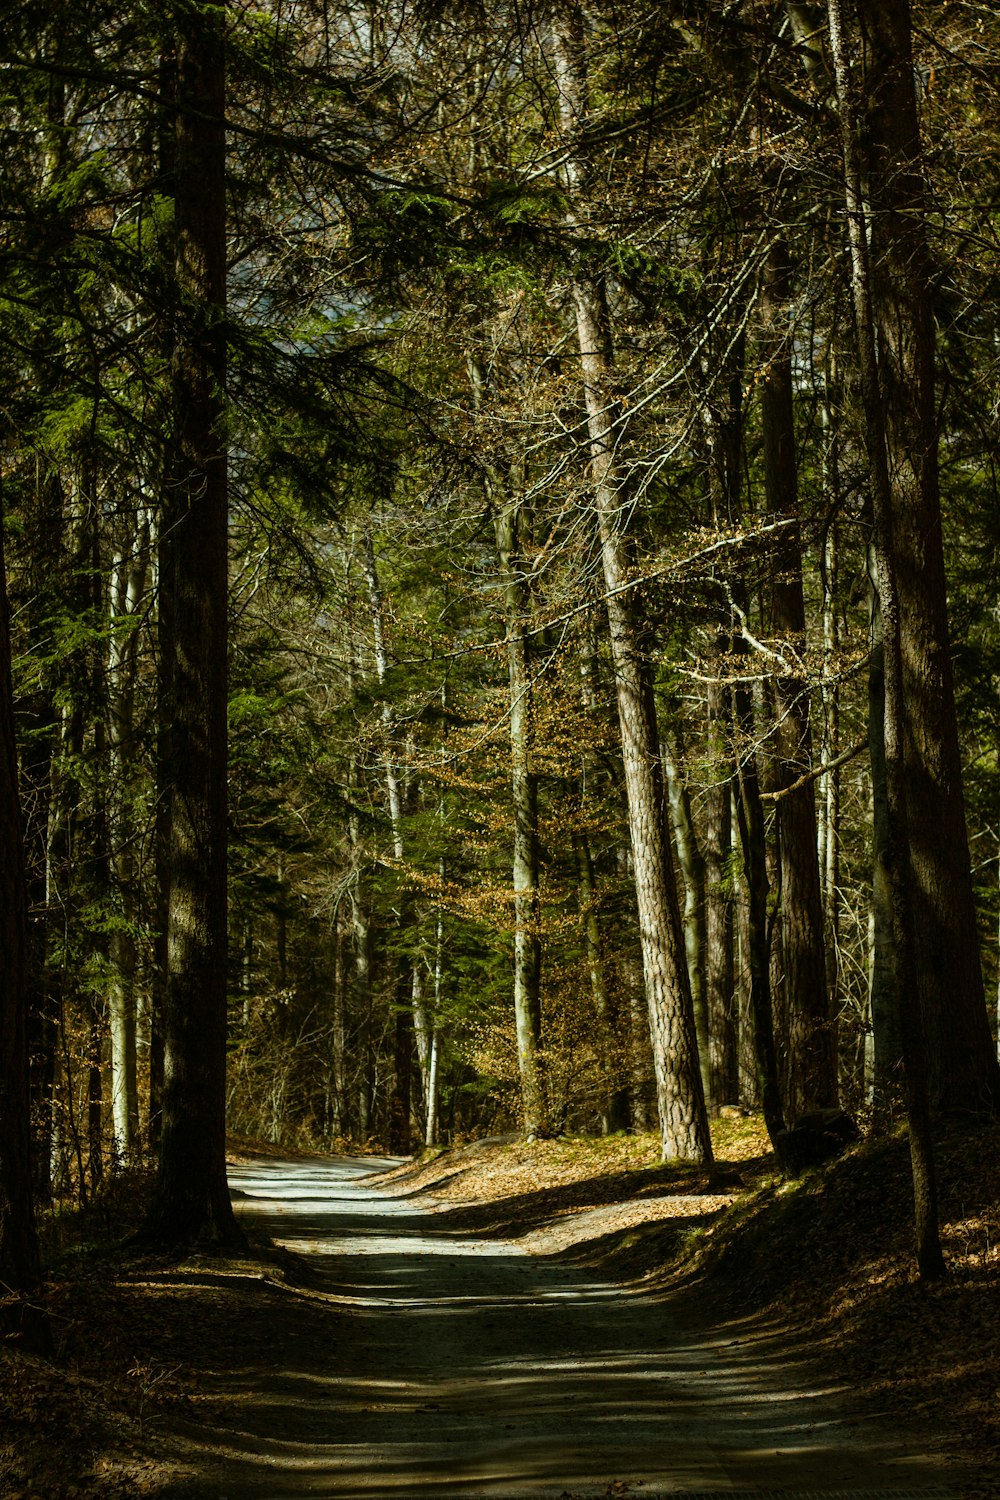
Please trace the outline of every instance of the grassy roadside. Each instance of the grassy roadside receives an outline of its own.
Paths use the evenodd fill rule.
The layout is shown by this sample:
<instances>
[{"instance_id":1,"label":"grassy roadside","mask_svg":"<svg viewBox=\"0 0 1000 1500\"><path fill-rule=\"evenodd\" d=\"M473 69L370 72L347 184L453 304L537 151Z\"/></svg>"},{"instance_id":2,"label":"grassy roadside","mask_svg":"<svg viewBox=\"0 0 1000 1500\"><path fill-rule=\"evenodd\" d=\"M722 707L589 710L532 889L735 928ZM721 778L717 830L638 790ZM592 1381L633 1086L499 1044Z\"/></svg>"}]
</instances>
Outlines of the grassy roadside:
<instances>
[{"instance_id":1,"label":"grassy roadside","mask_svg":"<svg viewBox=\"0 0 1000 1500\"><path fill-rule=\"evenodd\" d=\"M476 1142L406 1162L380 1179L395 1193L433 1201L444 1229L514 1238L533 1254L568 1258L656 1295L684 1285L686 1295L733 1317L770 1310L805 1337L884 1412L925 1418L957 1455L976 1457L979 1475L969 1497L1000 1494L1000 1128L949 1131L939 1142L943 1234L950 1275L941 1286L921 1287L911 1265L908 1160L904 1138L868 1143L794 1184L778 1179L759 1120L736 1118L716 1122L714 1168L661 1165L653 1136ZM46 1225L49 1297L58 1346L57 1361L43 1362L0 1348L0 1495L15 1500L77 1500L81 1497L156 1495L176 1460L163 1433L176 1417L190 1424L220 1416L209 1393L213 1370L245 1345L251 1326L266 1340L279 1319L300 1339L336 1344L342 1312L298 1304L295 1275L262 1245L239 1261L192 1257L182 1263L125 1261L117 1247L142 1216L142 1182L135 1179L87 1215L67 1215ZM234 1156L259 1154L253 1142L234 1142Z\"/></svg>"}]
</instances>

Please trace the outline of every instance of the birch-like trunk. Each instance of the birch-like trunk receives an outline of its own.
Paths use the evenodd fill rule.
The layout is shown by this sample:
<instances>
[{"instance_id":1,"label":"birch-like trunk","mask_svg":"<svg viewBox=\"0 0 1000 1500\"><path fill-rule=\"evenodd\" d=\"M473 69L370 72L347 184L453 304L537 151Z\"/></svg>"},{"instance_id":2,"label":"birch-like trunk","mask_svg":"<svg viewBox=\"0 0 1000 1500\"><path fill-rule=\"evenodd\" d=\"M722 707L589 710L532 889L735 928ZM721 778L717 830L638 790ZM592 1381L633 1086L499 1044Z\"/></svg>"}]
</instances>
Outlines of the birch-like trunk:
<instances>
[{"instance_id":1,"label":"birch-like trunk","mask_svg":"<svg viewBox=\"0 0 1000 1500\"><path fill-rule=\"evenodd\" d=\"M128 782L136 752L134 722L138 635L134 627L145 601L149 571L150 529L148 516L141 516L112 567L110 605L112 624L116 626L110 638L107 669L109 763L111 768L110 853L119 918L109 937L111 980L108 997L112 1074L112 1119L116 1160L130 1162L137 1148L139 1117L137 1052L136 940L138 868L135 853L137 831L129 811Z\"/></svg>"},{"instance_id":2,"label":"birch-like trunk","mask_svg":"<svg viewBox=\"0 0 1000 1500\"><path fill-rule=\"evenodd\" d=\"M625 480L617 461L616 447L621 435L611 389L611 362L600 286L579 263L573 268L571 286L587 417L590 480L600 542L612 657L615 675L647 1005L652 1043L663 1159L711 1160L712 1150L698 1055L696 1029L667 827L655 708L638 607L630 592L633 574L625 532ZM584 162L575 152L589 113L582 13L574 3L559 10L553 37L561 127L568 145L565 172L571 207L568 232L576 235L586 214Z\"/></svg>"},{"instance_id":3,"label":"birch-like trunk","mask_svg":"<svg viewBox=\"0 0 1000 1500\"><path fill-rule=\"evenodd\" d=\"M385 693L389 662L386 640L384 602L370 526L363 534L362 554L369 599L376 677L382 693L383 761L394 859L400 865L404 856L403 818L404 808L404 789L398 761L393 709ZM408 959L402 958L397 976L394 1024L394 1073L389 1108L389 1146L391 1151L405 1156L410 1151L410 1129L413 1010L411 994L412 970ZM402 902L399 914L399 929L404 932L409 918L407 903Z\"/></svg>"},{"instance_id":4,"label":"birch-like trunk","mask_svg":"<svg viewBox=\"0 0 1000 1500\"><path fill-rule=\"evenodd\" d=\"M532 766L533 692L528 651L529 596L524 571L520 510L516 500L508 500L494 515L494 529L504 598L509 689L509 728L513 830L512 872L514 904L514 947L513 996L524 1127L528 1136L546 1134L548 1127L546 1093L540 1053L541 1027L541 946L539 885L537 777Z\"/></svg>"},{"instance_id":5,"label":"birch-like trunk","mask_svg":"<svg viewBox=\"0 0 1000 1500\"><path fill-rule=\"evenodd\" d=\"M444 931L443 914L439 909L436 921L433 996L433 1009L431 1017L430 1047L425 1095L426 1118L425 1129L425 1145L430 1147L436 1144L438 1131L439 1072L444 965ZM439 873L443 885L445 870L445 862L442 856L439 866Z\"/></svg>"}]
</instances>

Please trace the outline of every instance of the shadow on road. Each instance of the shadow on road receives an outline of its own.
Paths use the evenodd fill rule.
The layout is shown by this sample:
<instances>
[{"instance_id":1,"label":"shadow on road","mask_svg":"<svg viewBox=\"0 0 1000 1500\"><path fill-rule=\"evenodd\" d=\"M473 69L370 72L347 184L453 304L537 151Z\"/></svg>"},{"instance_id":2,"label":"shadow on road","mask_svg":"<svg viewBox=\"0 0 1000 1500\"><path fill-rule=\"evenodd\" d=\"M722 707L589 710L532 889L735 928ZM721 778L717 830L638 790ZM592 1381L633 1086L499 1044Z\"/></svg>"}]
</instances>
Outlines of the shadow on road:
<instances>
[{"instance_id":1,"label":"shadow on road","mask_svg":"<svg viewBox=\"0 0 1000 1500\"><path fill-rule=\"evenodd\" d=\"M379 1162L269 1160L234 1169L239 1212L302 1258L309 1272L301 1286L263 1284L235 1339L223 1316L207 1322L195 1357L215 1414L209 1423L178 1419L172 1428L187 1470L156 1494L190 1500L305 1497L558 1496L621 1494L920 1493L943 1483L942 1470L916 1440L886 1429L877 1412L852 1409L848 1394L819 1383L808 1350L782 1339L781 1330L759 1323L705 1328L690 1313L584 1276L579 1270L526 1256L513 1244L446 1227L442 1219L365 1185ZM165 1274L161 1292L183 1301L184 1279Z\"/></svg>"}]
</instances>

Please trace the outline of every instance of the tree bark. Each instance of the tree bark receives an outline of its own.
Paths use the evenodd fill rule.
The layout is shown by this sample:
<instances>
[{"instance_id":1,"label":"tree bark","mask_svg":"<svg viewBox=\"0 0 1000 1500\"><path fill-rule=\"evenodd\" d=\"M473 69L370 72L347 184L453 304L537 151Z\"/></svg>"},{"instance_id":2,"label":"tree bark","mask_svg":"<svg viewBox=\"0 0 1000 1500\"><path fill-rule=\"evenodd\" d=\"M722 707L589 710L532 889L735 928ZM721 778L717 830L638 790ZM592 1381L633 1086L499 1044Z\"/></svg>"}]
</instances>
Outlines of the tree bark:
<instances>
[{"instance_id":1,"label":"tree bark","mask_svg":"<svg viewBox=\"0 0 1000 1500\"><path fill-rule=\"evenodd\" d=\"M780 864L782 963L788 1051L787 1066L788 1108L792 1117L837 1104L836 1042L828 1000L822 897L818 862L815 784L811 779L778 801L778 844ZM786 248L780 241L771 248L762 276L763 357L762 406L765 490L769 515L793 523L779 533L770 595L771 627L793 657L802 660L806 643L790 337L787 319L790 273ZM776 791L789 787L811 768L812 750L808 686L800 670L776 674L774 748Z\"/></svg>"},{"instance_id":2,"label":"tree bark","mask_svg":"<svg viewBox=\"0 0 1000 1500\"><path fill-rule=\"evenodd\" d=\"M113 567L111 582L111 623L118 628L111 634L107 670L108 734L109 758L112 773L108 822L118 922L108 936L112 974L109 995L112 1081L112 1114L116 1161L129 1162L137 1151L139 1122L137 1047L136 941L138 865L133 851L136 833L126 786L135 756L134 704L137 675L137 635L132 626L143 603L147 586L150 537L148 519L138 517Z\"/></svg>"},{"instance_id":3,"label":"tree bark","mask_svg":"<svg viewBox=\"0 0 1000 1500\"><path fill-rule=\"evenodd\" d=\"M835 517L841 502L839 439L833 425L830 397L830 380L827 376L826 393L821 412L825 440L824 459L824 488L831 518L823 548L823 643L824 659L822 693L823 715L822 763L828 765L837 760L840 752L840 688L837 677L840 640L838 614L838 531ZM825 774L820 783L821 797L820 869L823 891L828 999L831 1015L838 1015L840 996L840 896L841 790L840 769L836 768Z\"/></svg>"},{"instance_id":4,"label":"tree bark","mask_svg":"<svg viewBox=\"0 0 1000 1500\"><path fill-rule=\"evenodd\" d=\"M752 1029L756 1089L770 1141L780 1159L780 1135L785 1126L775 1040L771 991L770 932L768 920L769 884L766 861L766 832L754 751L754 731L752 697L748 685L740 684L734 691L734 704L744 749L738 761L736 806L746 885L746 951L743 959L749 970L749 1018Z\"/></svg>"},{"instance_id":5,"label":"tree bark","mask_svg":"<svg viewBox=\"0 0 1000 1500\"><path fill-rule=\"evenodd\" d=\"M529 1137L548 1133L546 1089L540 1054L541 1028L541 947L539 879L537 778L532 765L533 691L528 653L527 627L529 603L520 530L522 519L517 500L509 500L493 517L505 606L506 636L510 702L509 725L513 827L514 960L513 996L524 1127Z\"/></svg>"},{"instance_id":6,"label":"tree bark","mask_svg":"<svg viewBox=\"0 0 1000 1500\"><path fill-rule=\"evenodd\" d=\"M729 862L733 847L733 807L736 794L732 744L732 695L722 679L724 659L731 642L728 614L712 636L708 654L715 667L708 690L709 785L706 790L705 860L706 864L706 1006L708 1014L712 1086L710 1095L716 1108L724 1104L757 1103L756 1063L753 1057L748 984L737 983L736 956L738 941L737 918L745 916L747 902L730 890ZM718 392L710 394L704 417L709 525L719 530L739 522L743 444L743 375L745 340L741 333L726 352ZM744 920L741 950L746 951L746 925ZM720 590L719 606L728 609Z\"/></svg>"},{"instance_id":7,"label":"tree bark","mask_svg":"<svg viewBox=\"0 0 1000 1500\"><path fill-rule=\"evenodd\" d=\"M935 378L935 343L921 143L914 78L909 0L857 0L865 71L864 105L856 121L864 159L858 163L869 198L866 221L870 237L870 300L878 347L878 376L889 482L901 673L899 710L907 804L918 990L927 1038L932 1098L946 1110L991 1112L1000 1102L1000 1072L988 1025L969 857L949 636L940 506ZM881 606L888 652L894 649L884 598Z\"/></svg>"},{"instance_id":8,"label":"tree bark","mask_svg":"<svg viewBox=\"0 0 1000 1500\"><path fill-rule=\"evenodd\" d=\"M711 1086L709 1024L706 998L707 938L706 915L706 864L695 827L690 792L685 777L680 737L675 729L668 729L660 743L675 843L684 886L683 929L703 1088L709 1114L714 1112Z\"/></svg>"},{"instance_id":9,"label":"tree bark","mask_svg":"<svg viewBox=\"0 0 1000 1500\"><path fill-rule=\"evenodd\" d=\"M346 1076L346 998L345 948L341 906L338 902L333 915L330 938L333 949L333 967L330 1024L330 1046L328 1071L327 1138L335 1141L347 1134L348 1126Z\"/></svg>"},{"instance_id":10,"label":"tree bark","mask_svg":"<svg viewBox=\"0 0 1000 1500\"><path fill-rule=\"evenodd\" d=\"M225 169L225 14L219 9L187 12L177 43L174 217L177 318L171 373L173 430L164 494L159 566L162 666L161 713L166 721L161 795L170 805L163 1104L160 1160L153 1201L143 1238L170 1245L198 1240L230 1244L240 1240L226 1183L225 1144L227 980L227 665L228 537L225 425L226 182Z\"/></svg>"},{"instance_id":11,"label":"tree bark","mask_svg":"<svg viewBox=\"0 0 1000 1500\"><path fill-rule=\"evenodd\" d=\"M732 846L731 787L729 780L717 780L707 787L705 831L706 992L711 1080L709 1096L716 1111L723 1105L735 1105L739 1098L738 1059L738 1016L735 992L734 937L734 905L730 890L729 864ZM712 774L718 776L722 766L716 761Z\"/></svg>"},{"instance_id":12,"label":"tree bark","mask_svg":"<svg viewBox=\"0 0 1000 1500\"><path fill-rule=\"evenodd\" d=\"M35 688L19 706L22 725L21 784L23 801L28 923L28 1040L32 1133L32 1176L37 1199L43 1203L51 1202L55 1083L60 1004L51 965L58 934L59 914L54 901L50 841L53 812L53 760L59 740L59 711L56 704L56 684L52 670L38 669ZM27 521L25 541L31 562L25 629L28 640L44 640L47 621L55 617L60 590L65 587L65 525L62 480L37 461L34 508Z\"/></svg>"},{"instance_id":13,"label":"tree bark","mask_svg":"<svg viewBox=\"0 0 1000 1500\"><path fill-rule=\"evenodd\" d=\"M436 1145L438 1133L439 1079L444 969L444 927L443 914L439 907L435 929L435 948L433 986L433 1008L431 1018L430 1045L425 1096L426 1113L424 1142L427 1147ZM439 875L443 884L445 873L445 861L442 855L439 864Z\"/></svg>"},{"instance_id":14,"label":"tree bark","mask_svg":"<svg viewBox=\"0 0 1000 1500\"><path fill-rule=\"evenodd\" d=\"M0 534L0 852L0 1111L0 1328L41 1350L48 1346L48 1329L34 1300L41 1288L42 1277L32 1198L27 1035L27 910L23 839L15 737L8 604L2 538Z\"/></svg>"},{"instance_id":15,"label":"tree bark","mask_svg":"<svg viewBox=\"0 0 1000 1500\"><path fill-rule=\"evenodd\" d=\"M606 1135L625 1130L628 1124L628 1093L620 1076L619 1056L621 1048L615 1033L612 1005L607 982L591 845L586 831L573 834L573 846L576 857L579 909L596 1024L595 1044L597 1051L602 1093L600 1116L602 1133Z\"/></svg>"},{"instance_id":16,"label":"tree bark","mask_svg":"<svg viewBox=\"0 0 1000 1500\"><path fill-rule=\"evenodd\" d=\"M897 586L896 496L890 460L889 430L884 411L883 370L879 359L870 244L870 225L862 190L865 163L860 149L857 98L844 19L844 0L828 0L829 28L843 138L845 195L860 385L866 420L866 440L873 505L873 536L884 651L884 734L886 783L887 861L890 873L897 992L900 1001L918 1269L925 1279L939 1278L945 1270L938 1229L936 1180L932 1145L925 1046L918 983L915 881L910 852L909 771L906 740L906 720L921 701L909 698L901 593ZM910 66L907 5L885 0L885 11L906 22L895 64ZM891 391L893 377L891 361L887 379Z\"/></svg>"},{"instance_id":17,"label":"tree bark","mask_svg":"<svg viewBox=\"0 0 1000 1500\"><path fill-rule=\"evenodd\" d=\"M894 931L891 826L888 800L885 737L885 658L883 630L877 588L876 562L872 557L871 650L868 678L869 708L869 750L872 784L872 836L873 842L871 967L869 989L873 1044L872 1053L872 1096L876 1125L886 1127L903 1095L903 1044Z\"/></svg>"},{"instance_id":18,"label":"tree bark","mask_svg":"<svg viewBox=\"0 0 1000 1500\"><path fill-rule=\"evenodd\" d=\"M412 1086L413 1016L411 989L412 967L409 956L399 955L397 963L392 1085L389 1103L389 1149L404 1156L410 1152L410 1121ZM404 857L403 815L404 811L404 791L397 761L396 736L392 706L387 696L383 696L381 710L383 733L383 762L394 860L400 866ZM379 687L384 695L389 669L389 656L386 641L384 598L377 565L371 527L367 526L363 538L363 563L369 598L376 675ZM410 903L403 898L398 911L398 930L403 934L410 925Z\"/></svg>"},{"instance_id":19,"label":"tree bark","mask_svg":"<svg viewBox=\"0 0 1000 1500\"><path fill-rule=\"evenodd\" d=\"M601 550L612 658L614 665L646 995L652 1045L663 1158L711 1161L712 1149L699 1062L696 1029L665 812L663 778L652 686L638 611L627 590L631 571L621 494L622 476L616 469L617 414L611 391L611 362L601 287L576 254L571 284L587 418L591 483ZM555 27L556 81L562 130L568 143L566 173L574 216L583 212L585 165L575 151L589 113L582 13L574 3L560 9ZM567 225L571 236L579 230L576 216Z\"/></svg>"}]
</instances>

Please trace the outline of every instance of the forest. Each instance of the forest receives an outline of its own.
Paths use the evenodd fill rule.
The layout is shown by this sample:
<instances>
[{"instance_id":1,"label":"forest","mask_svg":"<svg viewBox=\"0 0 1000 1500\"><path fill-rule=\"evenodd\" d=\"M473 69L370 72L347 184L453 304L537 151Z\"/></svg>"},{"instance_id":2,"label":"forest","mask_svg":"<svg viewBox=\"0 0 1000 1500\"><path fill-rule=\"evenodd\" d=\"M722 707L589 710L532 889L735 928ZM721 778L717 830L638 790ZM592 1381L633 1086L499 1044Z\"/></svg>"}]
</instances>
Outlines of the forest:
<instances>
[{"instance_id":1,"label":"forest","mask_svg":"<svg viewBox=\"0 0 1000 1500\"><path fill-rule=\"evenodd\" d=\"M38 1223L69 1205L95 1204L122 1173L148 1174L141 1244L237 1243L226 1179L226 1132L283 1146L407 1153L493 1135L657 1133L663 1162L709 1163L719 1114L761 1112L779 1168L793 1176L851 1138L909 1128L919 1271L940 1276L932 1137L941 1118L988 1123L1000 1102L1000 805L997 774L1000 389L1000 15L988 0L664 0L637 9L614 0L269 0L253 3L23 0L2 27L0 266L3 596L0 617L0 1278L6 1328L40 1344Z\"/></svg>"}]
</instances>

